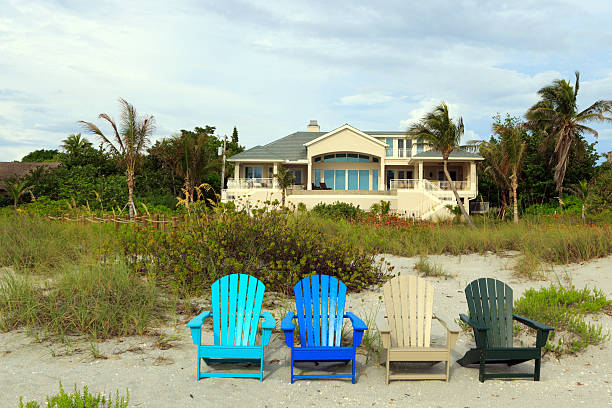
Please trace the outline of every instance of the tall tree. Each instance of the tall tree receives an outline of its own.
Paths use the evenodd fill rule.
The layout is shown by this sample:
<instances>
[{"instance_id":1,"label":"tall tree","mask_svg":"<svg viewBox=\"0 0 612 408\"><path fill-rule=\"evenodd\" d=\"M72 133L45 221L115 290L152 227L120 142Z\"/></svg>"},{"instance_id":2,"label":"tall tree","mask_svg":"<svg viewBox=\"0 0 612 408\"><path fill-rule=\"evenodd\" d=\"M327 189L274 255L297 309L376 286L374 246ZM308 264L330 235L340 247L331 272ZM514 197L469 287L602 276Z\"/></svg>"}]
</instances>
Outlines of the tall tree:
<instances>
[{"instance_id":1,"label":"tall tree","mask_svg":"<svg viewBox=\"0 0 612 408\"><path fill-rule=\"evenodd\" d=\"M505 216L507 204L506 192L510 190L508 175L508 168L509 162L503 159L502 147L500 142L496 138L492 137L488 142L479 142L479 153L485 160L485 166L484 170L489 174L495 184L499 188L500 194L500 208L498 216L502 220Z\"/></svg>"},{"instance_id":2,"label":"tall tree","mask_svg":"<svg viewBox=\"0 0 612 408\"><path fill-rule=\"evenodd\" d=\"M234 126L233 131L231 138L231 142L238 144L238 132L236 126L235 128Z\"/></svg>"},{"instance_id":3,"label":"tall tree","mask_svg":"<svg viewBox=\"0 0 612 408\"><path fill-rule=\"evenodd\" d=\"M148 144L151 136L155 129L155 121L153 116L140 117L133 106L124 99L119 99L121 114L121 119L118 127L115 122L108 114L102 113L98 117L108 122L113 130L113 136L110 138L104 135L102 131L93 123L84 121L80 121L85 130L97 135L103 143L107 145L112 153L118 157L126 168L126 173L128 189L128 204L130 218L134 217L136 210L133 198L134 186L135 182L134 177L135 170L138 160Z\"/></svg>"},{"instance_id":4,"label":"tall tree","mask_svg":"<svg viewBox=\"0 0 612 408\"><path fill-rule=\"evenodd\" d=\"M525 156L526 142L522 136L523 132L522 128L522 124L508 120L505 124L497 123L493 123L493 130L495 134L499 135L500 139L500 145L501 161L508 164L503 166L508 168L508 177L513 200L513 212L514 222L518 223L519 219L518 214L518 201L517 190L519 181L519 177L522 171Z\"/></svg>"},{"instance_id":5,"label":"tall tree","mask_svg":"<svg viewBox=\"0 0 612 408\"><path fill-rule=\"evenodd\" d=\"M442 154L443 162L443 169L445 176L451 187L458 205L465 219L472 228L476 227L465 208L462 201L457 192L457 190L448 170L448 159L450 155L455 149L459 147L460 140L464 132L464 125L461 117L458 118L457 123L453 122L450 117L448 108L445 102L441 102L433 111L428 113L417 123L412 125L407 131L408 135L414 138L422 138L426 141Z\"/></svg>"},{"instance_id":6,"label":"tall tree","mask_svg":"<svg viewBox=\"0 0 612 408\"><path fill-rule=\"evenodd\" d=\"M554 155L549 159L555 163L553 170L556 189L561 193L566 170L568 165L570 149L575 140L583 133L589 133L597 137L599 132L585 124L595 122L607 122L612 121L612 100L599 100L580 112L577 106L577 96L579 88L579 72L575 72L576 79L574 87L569 81L561 80L556 80L550 85L544 87L537 92L541 99L527 111L526 116L529 125L532 129L544 131L548 137L554 139Z\"/></svg>"},{"instance_id":7,"label":"tall tree","mask_svg":"<svg viewBox=\"0 0 612 408\"><path fill-rule=\"evenodd\" d=\"M59 161L59 151L54 149L49 150L43 149L39 149L29 153L20 160L23 162L48 162Z\"/></svg>"}]
</instances>

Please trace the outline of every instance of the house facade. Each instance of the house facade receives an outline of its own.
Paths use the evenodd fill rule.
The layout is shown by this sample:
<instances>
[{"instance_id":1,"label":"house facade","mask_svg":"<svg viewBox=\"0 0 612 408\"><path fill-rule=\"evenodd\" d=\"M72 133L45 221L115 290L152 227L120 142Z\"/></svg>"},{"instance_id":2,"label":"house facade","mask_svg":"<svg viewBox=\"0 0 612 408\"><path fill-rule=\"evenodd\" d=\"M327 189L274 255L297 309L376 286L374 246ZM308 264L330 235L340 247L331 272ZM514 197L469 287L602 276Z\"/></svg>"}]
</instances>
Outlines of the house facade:
<instances>
[{"instance_id":1,"label":"house facade","mask_svg":"<svg viewBox=\"0 0 612 408\"><path fill-rule=\"evenodd\" d=\"M297 206L302 202L309 209L320 203L348 202L366 209L382 200L389 201L393 212L415 218L442 218L450 215L445 206L455 200L449 183L444 176L441 154L429 146L422 140L409 138L405 132L391 131L363 131L347 124L328 132L321 132L316 121L311 121L306 131L294 133L263 146L257 146L228 158L235 166L234 178L227 181L227 188L222 191L222 201L234 201L243 205L254 205L258 202L280 200L281 194L274 177L281 165L295 176L295 184L287 191L287 201ZM449 157L448 170L460 196L467 206L470 199L477 197L477 182L476 163L484 158L466 151L456 150Z\"/></svg>"}]
</instances>

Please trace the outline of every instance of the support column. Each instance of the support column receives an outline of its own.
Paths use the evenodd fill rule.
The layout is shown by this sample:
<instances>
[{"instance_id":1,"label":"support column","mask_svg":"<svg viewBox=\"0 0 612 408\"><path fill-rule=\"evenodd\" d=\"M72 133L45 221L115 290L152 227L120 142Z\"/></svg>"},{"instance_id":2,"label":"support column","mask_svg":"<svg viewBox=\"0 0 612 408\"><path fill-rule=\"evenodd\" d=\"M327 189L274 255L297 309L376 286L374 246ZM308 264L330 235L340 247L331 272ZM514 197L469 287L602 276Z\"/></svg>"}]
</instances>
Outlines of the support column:
<instances>
[{"instance_id":1,"label":"support column","mask_svg":"<svg viewBox=\"0 0 612 408\"><path fill-rule=\"evenodd\" d=\"M307 180L307 190L312 190L312 166L312 158L310 157L308 157L308 161Z\"/></svg>"},{"instance_id":2,"label":"support column","mask_svg":"<svg viewBox=\"0 0 612 408\"><path fill-rule=\"evenodd\" d=\"M477 178L476 163L471 161L470 166L469 178L470 182L470 190L476 192L477 194Z\"/></svg>"},{"instance_id":3,"label":"support column","mask_svg":"<svg viewBox=\"0 0 612 408\"><path fill-rule=\"evenodd\" d=\"M469 204L469 199L467 196L463 198L464 203L463 203L467 213L469 214L470 213Z\"/></svg>"},{"instance_id":4,"label":"support column","mask_svg":"<svg viewBox=\"0 0 612 408\"><path fill-rule=\"evenodd\" d=\"M423 163L424 162L420 161L418 163L418 174L419 184L421 189L423 188L422 184L423 176Z\"/></svg>"},{"instance_id":5,"label":"support column","mask_svg":"<svg viewBox=\"0 0 612 408\"><path fill-rule=\"evenodd\" d=\"M235 162L235 168L234 173L235 171L234 177L236 185L238 186L239 181L240 177L240 164L237 162Z\"/></svg>"},{"instance_id":6,"label":"support column","mask_svg":"<svg viewBox=\"0 0 612 408\"><path fill-rule=\"evenodd\" d=\"M273 167L273 187L275 190L278 186L278 182L277 180L274 176L278 174L278 163L276 162L274 162Z\"/></svg>"},{"instance_id":7,"label":"support column","mask_svg":"<svg viewBox=\"0 0 612 408\"><path fill-rule=\"evenodd\" d=\"M385 191L386 189L386 178L385 161L384 157L380 157L380 167L379 182L378 186L379 191Z\"/></svg>"}]
</instances>

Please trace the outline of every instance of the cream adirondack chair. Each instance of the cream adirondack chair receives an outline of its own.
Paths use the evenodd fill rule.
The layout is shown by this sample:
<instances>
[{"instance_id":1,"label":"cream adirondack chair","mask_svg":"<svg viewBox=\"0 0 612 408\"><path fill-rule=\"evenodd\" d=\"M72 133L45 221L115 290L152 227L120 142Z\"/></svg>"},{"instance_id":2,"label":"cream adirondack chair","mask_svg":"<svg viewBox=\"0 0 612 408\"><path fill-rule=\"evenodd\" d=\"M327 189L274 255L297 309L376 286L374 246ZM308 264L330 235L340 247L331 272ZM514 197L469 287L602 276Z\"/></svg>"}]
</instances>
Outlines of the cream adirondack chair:
<instances>
[{"instance_id":1,"label":"cream adirondack chair","mask_svg":"<svg viewBox=\"0 0 612 408\"><path fill-rule=\"evenodd\" d=\"M386 381L398 379L440 379L448 381L450 370L450 352L456 342L460 328L453 322L448 322L433 314L434 287L424 279L413 276L400 275L387 282L384 286L384 302L386 307L388 327L381 327L383 345L386 350ZM416 373L390 374L390 365L392 361L399 362L446 362L446 374ZM447 331L446 346L432 346L430 342L432 318L437 319Z\"/></svg>"}]
</instances>

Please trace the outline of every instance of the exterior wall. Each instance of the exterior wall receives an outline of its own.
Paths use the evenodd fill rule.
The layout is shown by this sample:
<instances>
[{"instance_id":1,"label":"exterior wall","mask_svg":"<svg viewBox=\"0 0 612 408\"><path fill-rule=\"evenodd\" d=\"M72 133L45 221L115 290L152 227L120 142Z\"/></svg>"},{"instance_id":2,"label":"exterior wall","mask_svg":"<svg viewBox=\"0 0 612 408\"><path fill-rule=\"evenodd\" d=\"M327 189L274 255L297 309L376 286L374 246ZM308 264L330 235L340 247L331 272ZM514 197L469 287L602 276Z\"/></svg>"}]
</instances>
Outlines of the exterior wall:
<instances>
[{"instance_id":1,"label":"exterior wall","mask_svg":"<svg viewBox=\"0 0 612 408\"><path fill-rule=\"evenodd\" d=\"M345 129L326 138L308 146L307 151L309 161L315 156L327 153L342 152L354 152L372 155L380 157L384 157L385 153L385 147L365 138L348 129Z\"/></svg>"}]
</instances>

